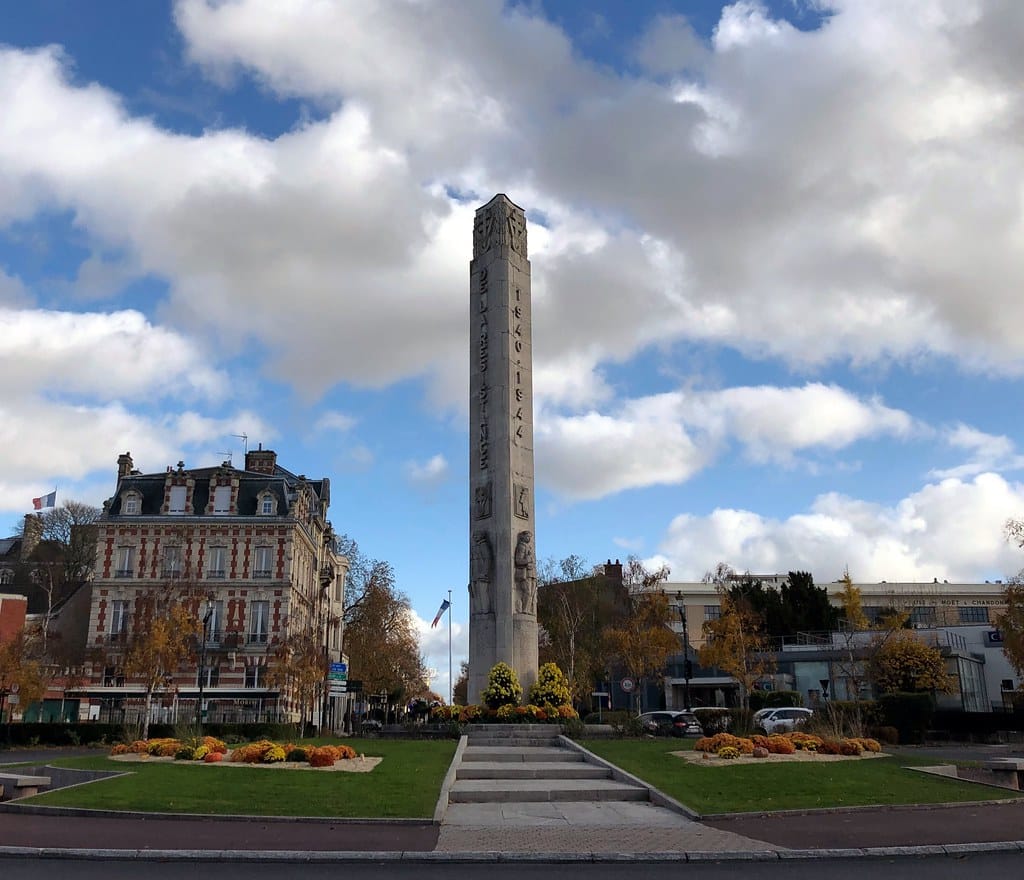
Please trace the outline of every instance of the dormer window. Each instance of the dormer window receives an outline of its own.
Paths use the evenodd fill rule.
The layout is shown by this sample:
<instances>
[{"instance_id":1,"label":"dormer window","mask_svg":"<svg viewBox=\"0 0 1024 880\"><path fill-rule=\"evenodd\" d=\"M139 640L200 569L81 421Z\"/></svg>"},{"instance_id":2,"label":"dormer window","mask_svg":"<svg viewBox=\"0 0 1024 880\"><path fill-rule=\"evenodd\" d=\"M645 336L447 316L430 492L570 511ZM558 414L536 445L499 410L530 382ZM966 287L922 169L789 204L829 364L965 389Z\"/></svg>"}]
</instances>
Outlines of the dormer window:
<instances>
[{"instance_id":1,"label":"dormer window","mask_svg":"<svg viewBox=\"0 0 1024 880\"><path fill-rule=\"evenodd\" d=\"M136 492L129 492L124 496L122 507L122 514L131 516L138 515L141 511L141 498Z\"/></svg>"},{"instance_id":2,"label":"dormer window","mask_svg":"<svg viewBox=\"0 0 1024 880\"><path fill-rule=\"evenodd\" d=\"M215 515L226 515L231 513L231 498L232 490L230 485L220 485L215 487L214 492L214 509L213 511Z\"/></svg>"},{"instance_id":3,"label":"dormer window","mask_svg":"<svg viewBox=\"0 0 1024 880\"><path fill-rule=\"evenodd\" d=\"M170 496L169 500L168 513L173 514L184 514L186 509L186 502L187 486L172 486L170 489Z\"/></svg>"},{"instance_id":4,"label":"dormer window","mask_svg":"<svg viewBox=\"0 0 1024 880\"><path fill-rule=\"evenodd\" d=\"M269 491L265 491L259 494L257 504L257 509L258 515L265 516L272 516L277 514L277 498Z\"/></svg>"}]
</instances>

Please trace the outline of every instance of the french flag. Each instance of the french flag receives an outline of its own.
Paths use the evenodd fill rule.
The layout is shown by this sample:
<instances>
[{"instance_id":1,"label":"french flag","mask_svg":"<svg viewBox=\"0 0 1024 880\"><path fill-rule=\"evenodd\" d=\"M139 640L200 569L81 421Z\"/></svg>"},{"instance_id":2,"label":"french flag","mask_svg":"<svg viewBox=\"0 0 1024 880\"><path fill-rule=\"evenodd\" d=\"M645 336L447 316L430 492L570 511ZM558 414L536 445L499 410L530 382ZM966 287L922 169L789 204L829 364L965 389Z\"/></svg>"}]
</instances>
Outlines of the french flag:
<instances>
[{"instance_id":1,"label":"french flag","mask_svg":"<svg viewBox=\"0 0 1024 880\"><path fill-rule=\"evenodd\" d=\"M55 508L56 490L44 496L33 498L32 502L34 510L40 510L46 508Z\"/></svg>"},{"instance_id":2,"label":"french flag","mask_svg":"<svg viewBox=\"0 0 1024 880\"><path fill-rule=\"evenodd\" d=\"M431 625L431 628L436 628L444 613L450 606L450 602L447 600L443 600L441 605Z\"/></svg>"}]
</instances>

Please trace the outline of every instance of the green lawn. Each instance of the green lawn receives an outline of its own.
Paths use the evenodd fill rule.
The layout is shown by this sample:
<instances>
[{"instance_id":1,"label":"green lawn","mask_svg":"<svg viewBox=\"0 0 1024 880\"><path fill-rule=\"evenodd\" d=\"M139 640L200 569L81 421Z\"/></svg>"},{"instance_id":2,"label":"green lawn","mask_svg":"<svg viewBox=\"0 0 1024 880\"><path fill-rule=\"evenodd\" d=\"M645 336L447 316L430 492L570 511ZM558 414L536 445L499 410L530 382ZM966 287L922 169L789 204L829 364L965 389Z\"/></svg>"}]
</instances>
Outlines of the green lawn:
<instances>
[{"instance_id":1,"label":"green lawn","mask_svg":"<svg viewBox=\"0 0 1024 880\"><path fill-rule=\"evenodd\" d=\"M53 763L73 768L128 771L129 775L39 795L25 803L86 808L154 812L376 818L385 817L430 818L457 744L456 740L323 740L303 742L329 743L343 742L366 756L381 756L384 760L368 773L322 772L307 770L273 770L244 767L191 766L187 763L129 763L112 761L105 757L65 759Z\"/></svg>"},{"instance_id":2,"label":"green lawn","mask_svg":"<svg viewBox=\"0 0 1024 880\"><path fill-rule=\"evenodd\" d=\"M707 767L691 763L669 753L693 747L693 740L666 739L646 740L582 740L583 746L702 814L872 805L923 804L1013 798L1013 792L926 775L903 768L910 765L925 766L939 761L904 756L822 763L773 763Z\"/></svg>"}]
</instances>

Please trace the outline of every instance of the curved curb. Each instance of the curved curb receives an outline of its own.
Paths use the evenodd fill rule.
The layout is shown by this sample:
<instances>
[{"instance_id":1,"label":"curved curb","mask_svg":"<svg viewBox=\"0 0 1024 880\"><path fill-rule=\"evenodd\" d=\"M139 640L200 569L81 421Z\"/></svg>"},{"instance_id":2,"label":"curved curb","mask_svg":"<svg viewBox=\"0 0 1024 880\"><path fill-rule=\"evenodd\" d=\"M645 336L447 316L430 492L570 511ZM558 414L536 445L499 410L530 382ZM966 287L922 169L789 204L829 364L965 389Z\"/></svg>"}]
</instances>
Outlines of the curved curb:
<instances>
[{"instance_id":1,"label":"curved curb","mask_svg":"<svg viewBox=\"0 0 1024 880\"><path fill-rule=\"evenodd\" d=\"M384 825L420 827L440 824L434 818L397 818L298 816L180 813L169 813L107 810L26 804L21 806L15 802L0 803L0 813L6 812L45 816L180 821L197 820L254 823L357 825Z\"/></svg>"},{"instance_id":2,"label":"curved curb","mask_svg":"<svg viewBox=\"0 0 1024 880\"><path fill-rule=\"evenodd\" d=\"M238 862L316 863L383 862L436 863L454 862L465 863L648 863L741 861L746 862L938 856L960 857L970 854L1024 852L1024 841L1011 842L921 846L807 850L654 852L648 853L564 853L444 852L381 851L377 852L319 852L212 850L138 850L20 847L0 846L0 857L103 861Z\"/></svg>"}]
</instances>

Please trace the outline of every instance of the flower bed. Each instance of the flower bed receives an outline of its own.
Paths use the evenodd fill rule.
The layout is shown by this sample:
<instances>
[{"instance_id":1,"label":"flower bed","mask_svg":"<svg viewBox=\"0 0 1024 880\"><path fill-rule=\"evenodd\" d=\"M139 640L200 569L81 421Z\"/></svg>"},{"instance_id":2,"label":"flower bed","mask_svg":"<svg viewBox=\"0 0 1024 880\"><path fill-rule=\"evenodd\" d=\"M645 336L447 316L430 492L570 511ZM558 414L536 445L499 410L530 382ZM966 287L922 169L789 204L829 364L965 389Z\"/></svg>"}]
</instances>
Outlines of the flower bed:
<instances>
[{"instance_id":1,"label":"flower bed","mask_svg":"<svg viewBox=\"0 0 1024 880\"><path fill-rule=\"evenodd\" d=\"M710 737L703 737L694 742L694 752L726 759L751 756L763 759L771 755L793 755L798 752L821 755L853 757L861 756L863 752L881 754L881 747L878 741L870 738L847 738L839 740L825 740L815 735L798 731L790 733L769 736L757 735L749 738L739 737L726 733L720 733Z\"/></svg>"},{"instance_id":2,"label":"flower bed","mask_svg":"<svg viewBox=\"0 0 1024 880\"><path fill-rule=\"evenodd\" d=\"M313 767L329 767L341 760L350 760L357 757L356 751L347 745L297 746L293 744L279 744L268 740L264 740L238 747L229 753L226 744L212 737L184 741L167 738L136 741L130 744L117 744L110 752L111 756L132 755L160 757L171 757L177 760L215 763L224 760L234 763L261 764L272 764L285 762L306 763Z\"/></svg>"}]
</instances>

